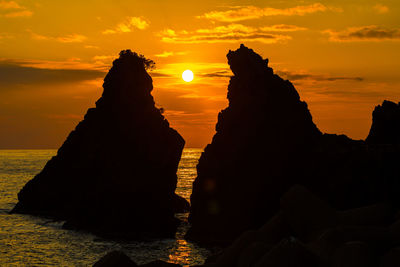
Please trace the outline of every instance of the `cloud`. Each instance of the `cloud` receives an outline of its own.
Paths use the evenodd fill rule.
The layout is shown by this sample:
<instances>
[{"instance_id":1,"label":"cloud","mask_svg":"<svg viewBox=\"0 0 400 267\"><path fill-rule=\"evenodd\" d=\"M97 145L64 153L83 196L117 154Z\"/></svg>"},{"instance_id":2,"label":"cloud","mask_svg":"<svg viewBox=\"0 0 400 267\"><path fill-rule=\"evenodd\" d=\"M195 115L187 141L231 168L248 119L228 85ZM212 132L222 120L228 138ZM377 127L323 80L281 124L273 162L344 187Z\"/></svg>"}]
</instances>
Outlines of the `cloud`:
<instances>
[{"instance_id":1,"label":"cloud","mask_svg":"<svg viewBox=\"0 0 400 267\"><path fill-rule=\"evenodd\" d=\"M95 61L111 61L116 58L114 56L104 55L96 55L98 56L94 56L93 59Z\"/></svg>"},{"instance_id":2,"label":"cloud","mask_svg":"<svg viewBox=\"0 0 400 267\"><path fill-rule=\"evenodd\" d=\"M353 27L349 28L343 31L339 31L327 30L323 32L329 34L329 40L336 42L342 42L365 41L375 41L396 40L400 40L400 28L392 29L386 29L379 26L373 25L369 25L371 26Z\"/></svg>"},{"instance_id":3,"label":"cloud","mask_svg":"<svg viewBox=\"0 0 400 267\"><path fill-rule=\"evenodd\" d=\"M277 74L282 77L291 81L305 80L320 81L334 81L345 80L356 81L360 82L365 80L361 77L343 76L331 76L315 74L286 71L276 71L276 75Z\"/></svg>"},{"instance_id":4,"label":"cloud","mask_svg":"<svg viewBox=\"0 0 400 267\"><path fill-rule=\"evenodd\" d=\"M149 22L140 17L127 17L124 21L120 23L113 29L107 29L102 32L104 34L128 33L131 32L135 29L143 30L149 27Z\"/></svg>"},{"instance_id":5,"label":"cloud","mask_svg":"<svg viewBox=\"0 0 400 267\"><path fill-rule=\"evenodd\" d=\"M295 25L279 24L280 25L267 26L259 28L263 31L282 32L290 32L307 30L307 28L301 27Z\"/></svg>"},{"instance_id":6,"label":"cloud","mask_svg":"<svg viewBox=\"0 0 400 267\"><path fill-rule=\"evenodd\" d=\"M164 52L160 54L157 54L154 56L158 57L163 58L179 55L185 55L188 53L186 52L176 52L164 51Z\"/></svg>"},{"instance_id":7,"label":"cloud","mask_svg":"<svg viewBox=\"0 0 400 267\"><path fill-rule=\"evenodd\" d=\"M293 15L302 16L308 14L319 12L323 12L328 10L337 11L342 11L337 8L328 7L320 3L315 3L309 5L297 6L289 8L283 8L283 9L268 7L263 8L252 6L236 7L232 7L232 9L224 11L213 11L209 12L197 17L211 20L215 21L230 22L236 22L245 20L258 19L263 17L272 16L295 16Z\"/></svg>"},{"instance_id":8,"label":"cloud","mask_svg":"<svg viewBox=\"0 0 400 267\"><path fill-rule=\"evenodd\" d=\"M198 29L190 32L186 31L177 32L171 29L164 30L156 35L161 36L161 41L168 43L225 43L246 42L255 41L265 43L275 43L292 39L291 37L287 35L278 34L275 32L293 31L303 29L303 28L292 25L278 25L259 27L253 27L240 24L231 24L224 26L219 26L211 28Z\"/></svg>"},{"instance_id":9,"label":"cloud","mask_svg":"<svg viewBox=\"0 0 400 267\"><path fill-rule=\"evenodd\" d=\"M3 39L9 39L14 38L14 36L10 34L6 33L0 33L0 40Z\"/></svg>"},{"instance_id":10,"label":"cloud","mask_svg":"<svg viewBox=\"0 0 400 267\"><path fill-rule=\"evenodd\" d=\"M31 38L35 40L41 40L54 41L64 43L79 43L84 42L87 38L86 36L79 34L70 34L63 36L56 36L58 37L51 36L47 36L35 33L29 30L27 31L31 33Z\"/></svg>"},{"instance_id":11,"label":"cloud","mask_svg":"<svg viewBox=\"0 0 400 267\"><path fill-rule=\"evenodd\" d=\"M28 10L25 10L21 11L11 12L4 15L4 17L8 18L25 17L31 17L33 14L33 12Z\"/></svg>"},{"instance_id":12,"label":"cloud","mask_svg":"<svg viewBox=\"0 0 400 267\"><path fill-rule=\"evenodd\" d=\"M1 2L0 0L0 9L4 9L2 10L9 9L23 9L23 7L19 5L19 4L14 1L6 1L2 0Z\"/></svg>"},{"instance_id":13,"label":"cloud","mask_svg":"<svg viewBox=\"0 0 400 267\"><path fill-rule=\"evenodd\" d=\"M107 69L116 58L115 56L107 55L97 55L92 58L92 59L96 66L98 66L102 68L103 69Z\"/></svg>"},{"instance_id":14,"label":"cloud","mask_svg":"<svg viewBox=\"0 0 400 267\"><path fill-rule=\"evenodd\" d=\"M214 35L216 36L196 36L182 37L168 38L166 37L162 39L163 42L172 43L214 43L225 43L248 42L253 42L272 43L276 43L280 41L290 40L291 38L290 36L269 34L239 34L228 34L220 36Z\"/></svg>"},{"instance_id":15,"label":"cloud","mask_svg":"<svg viewBox=\"0 0 400 267\"><path fill-rule=\"evenodd\" d=\"M80 70L89 70L93 69L96 70L107 71L96 64L81 62L79 58L73 57L63 61L57 61L35 60L28 60L30 59L20 60L0 58L0 64L7 65L16 65L25 67L29 67L43 69L57 69Z\"/></svg>"},{"instance_id":16,"label":"cloud","mask_svg":"<svg viewBox=\"0 0 400 267\"><path fill-rule=\"evenodd\" d=\"M171 29L165 29L157 35L162 36L164 36L173 37L177 35L175 31Z\"/></svg>"},{"instance_id":17,"label":"cloud","mask_svg":"<svg viewBox=\"0 0 400 267\"><path fill-rule=\"evenodd\" d=\"M49 84L68 83L92 80L105 77L105 72L101 70L89 69L75 69L45 68L41 67L27 66L33 64L28 62L27 63L7 60L0 60L0 88L7 89L12 85L22 85L45 84ZM40 66L40 61L38 65Z\"/></svg>"},{"instance_id":18,"label":"cloud","mask_svg":"<svg viewBox=\"0 0 400 267\"><path fill-rule=\"evenodd\" d=\"M2 12L0 16L8 18L27 17L31 17L33 14L33 12L29 10L25 7L21 5L14 1L9 1L1 0L0 3L0 9Z\"/></svg>"},{"instance_id":19,"label":"cloud","mask_svg":"<svg viewBox=\"0 0 400 267\"><path fill-rule=\"evenodd\" d=\"M100 49L100 47L92 45L85 45L84 48L89 49Z\"/></svg>"},{"instance_id":20,"label":"cloud","mask_svg":"<svg viewBox=\"0 0 400 267\"><path fill-rule=\"evenodd\" d=\"M174 77L173 75L166 73L165 73L161 71L153 70L149 72L150 76L152 77L169 78Z\"/></svg>"},{"instance_id":21,"label":"cloud","mask_svg":"<svg viewBox=\"0 0 400 267\"><path fill-rule=\"evenodd\" d=\"M202 77L217 78L228 78L234 75L232 73L229 69L225 69L227 70L223 70L207 73L200 74L198 75Z\"/></svg>"},{"instance_id":22,"label":"cloud","mask_svg":"<svg viewBox=\"0 0 400 267\"><path fill-rule=\"evenodd\" d=\"M388 6L386 6L381 4L377 4L373 7L378 14L384 14L388 12L389 12L389 10Z\"/></svg>"},{"instance_id":23,"label":"cloud","mask_svg":"<svg viewBox=\"0 0 400 267\"><path fill-rule=\"evenodd\" d=\"M78 43L82 42L87 39L87 37L83 35L77 34L71 34L69 35L57 37L55 39L60 42L65 43Z\"/></svg>"}]
</instances>

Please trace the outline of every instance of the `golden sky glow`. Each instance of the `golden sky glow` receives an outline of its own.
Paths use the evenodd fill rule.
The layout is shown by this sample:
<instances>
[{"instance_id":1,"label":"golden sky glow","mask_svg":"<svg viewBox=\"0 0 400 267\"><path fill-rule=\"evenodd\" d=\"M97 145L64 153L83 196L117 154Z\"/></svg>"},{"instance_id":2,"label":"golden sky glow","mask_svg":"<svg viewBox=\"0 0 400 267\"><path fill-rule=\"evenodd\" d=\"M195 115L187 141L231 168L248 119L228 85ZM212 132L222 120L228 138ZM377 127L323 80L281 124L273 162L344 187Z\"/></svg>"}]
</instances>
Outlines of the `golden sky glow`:
<instances>
[{"instance_id":1,"label":"golden sky glow","mask_svg":"<svg viewBox=\"0 0 400 267\"><path fill-rule=\"evenodd\" d=\"M156 61L156 68L152 73L154 84L153 95L158 106L163 107L170 124L182 134L189 147L203 147L211 141L219 110L227 106L226 93L230 72L225 56L229 49L236 49L243 43L270 60L270 64L279 75L292 81L303 99L307 102L317 126L324 132L346 134L355 139L365 138L368 133L373 108L385 99L400 101L400 2L396 0L376 1L360 0L304 1L204 1L150 0L146 1L116 0L59 1L49 0L0 0L0 148L57 148L101 94L102 80L112 61L122 49L130 49ZM194 71L195 79L188 83L182 80L182 72L187 69Z\"/></svg>"}]
</instances>

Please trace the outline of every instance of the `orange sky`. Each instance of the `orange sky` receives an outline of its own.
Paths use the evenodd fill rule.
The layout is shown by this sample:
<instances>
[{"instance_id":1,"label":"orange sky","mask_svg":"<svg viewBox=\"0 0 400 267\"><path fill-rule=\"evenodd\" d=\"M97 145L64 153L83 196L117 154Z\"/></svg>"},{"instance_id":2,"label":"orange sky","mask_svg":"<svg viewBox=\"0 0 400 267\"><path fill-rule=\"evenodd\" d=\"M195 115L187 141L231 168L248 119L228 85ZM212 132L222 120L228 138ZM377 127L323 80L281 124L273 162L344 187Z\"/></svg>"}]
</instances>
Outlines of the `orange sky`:
<instances>
[{"instance_id":1,"label":"orange sky","mask_svg":"<svg viewBox=\"0 0 400 267\"><path fill-rule=\"evenodd\" d=\"M203 147L211 141L219 110L227 106L226 93L230 72L225 57L229 49L236 49L243 43L270 60L270 64L279 75L292 81L303 99L307 102L317 126L324 132L346 134L355 139L365 138L368 133L373 108L385 99L400 101L400 2L396 0L386 1L351 0L315 1L201 1L149 0L145 1L117 0L56 1L52 0L0 0L0 148L58 148L69 133L101 94L102 80L112 61L122 49L130 49L154 60L157 68L152 74L154 82L153 95L158 106L163 107L172 127L176 128L186 140L186 147ZM190 68L196 77L188 84L181 79L181 72Z\"/></svg>"}]
</instances>

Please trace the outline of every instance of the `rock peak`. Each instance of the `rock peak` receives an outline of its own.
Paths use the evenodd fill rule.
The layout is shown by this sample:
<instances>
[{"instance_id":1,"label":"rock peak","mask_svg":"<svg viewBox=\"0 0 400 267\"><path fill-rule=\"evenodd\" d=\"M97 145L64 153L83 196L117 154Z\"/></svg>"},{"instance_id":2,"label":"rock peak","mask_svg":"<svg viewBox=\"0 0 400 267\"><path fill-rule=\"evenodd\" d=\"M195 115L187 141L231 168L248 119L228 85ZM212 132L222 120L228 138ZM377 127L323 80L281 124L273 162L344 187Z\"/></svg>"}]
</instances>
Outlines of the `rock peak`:
<instances>
[{"instance_id":1,"label":"rock peak","mask_svg":"<svg viewBox=\"0 0 400 267\"><path fill-rule=\"evenodd\" d=\"M397 104L388 100L384 100L382 104L376 107L373 112L373 120L371 128L368 136L366 140L369 144L400 144L400 103Z\"/></svg>"},{"instance_id":2,"label":"rock peak","mask_svg":"<svg viewBox=\"0 0 400 267\"><path fill-rule=\"evenodd\" d=\"M150 94L153 88L152 79L147 72L148 69L152 69L155 67L155 63L150 59L145 58L144 56L130 50L122 50L116 60L114 60L112 67L104 79L104 91L102 96L96 104L100 106L106 103L113 105L117 102L120 103L128 103L135 106L153 106L154 102L153 98Z\"/></svg>"},{"instance_id":3,"label":"rock peak","mask_svg":"<svg viewBox=\"0 0 400 267\"><path fill-rule=\"evenodd\" d=\"M258 73L268 71L272 73L272 69L268 67L268 59L263 59L260 55L256 53L251 49L242 44L241 44L239 49L232 51L230 50L227 55L228 63L233 73L238 76L244 75L252 73Z\"/></svg>"},{"instance_id":4,"label":"rock peak","mask_svg":"<svg viewBox=\"0 0 400 267\"><path fill-rule=\"evenodd\" d=\"M155 63L152 59L148 59L143 55L135 53L137 52L132 52L132 51L128 49L126 50L122 50L119 54L119 58L113 61L113 67L119 67L128 66L135 69L136 70L144 70L151 69L155 67Z\"/></svg>"}]
</instances>

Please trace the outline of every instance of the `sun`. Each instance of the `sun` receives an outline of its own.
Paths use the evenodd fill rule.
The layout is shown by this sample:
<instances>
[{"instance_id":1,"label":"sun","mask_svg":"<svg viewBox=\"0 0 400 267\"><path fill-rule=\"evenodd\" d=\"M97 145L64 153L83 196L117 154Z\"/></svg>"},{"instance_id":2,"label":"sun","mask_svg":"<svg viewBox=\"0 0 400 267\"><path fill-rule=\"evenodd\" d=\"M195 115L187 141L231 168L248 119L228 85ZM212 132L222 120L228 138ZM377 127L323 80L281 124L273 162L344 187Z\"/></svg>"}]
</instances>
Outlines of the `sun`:
<instances>
[{"instance_id":1,"label":"sun","mask_svg":"<svg viewBox=\"0 0 400 267\"><path fill-rule=\"evenodd\" d=\"M191 82L193 80L194 76L193 72L190 70L185 70L182 74L182 79L186 82Z\"/></svg>"}]
</instances>

